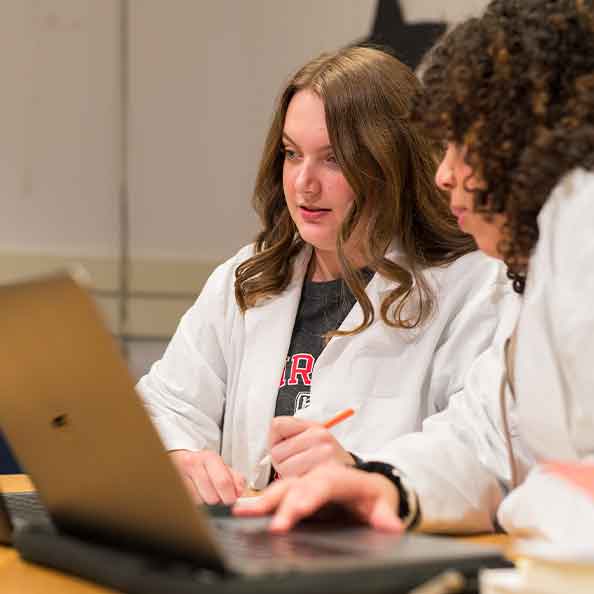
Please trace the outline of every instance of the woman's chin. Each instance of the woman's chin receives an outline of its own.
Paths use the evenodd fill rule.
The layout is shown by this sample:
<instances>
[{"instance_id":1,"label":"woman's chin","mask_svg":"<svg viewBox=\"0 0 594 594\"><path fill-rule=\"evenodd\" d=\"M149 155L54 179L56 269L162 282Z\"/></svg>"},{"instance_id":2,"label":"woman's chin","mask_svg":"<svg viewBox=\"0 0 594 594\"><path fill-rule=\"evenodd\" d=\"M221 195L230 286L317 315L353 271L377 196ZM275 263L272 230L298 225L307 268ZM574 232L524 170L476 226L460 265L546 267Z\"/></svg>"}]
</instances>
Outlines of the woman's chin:
<instances>
[{"instance_id":1,"label":"woman's chin","mask_svg":"<svg viewBox=\"0 0 594 594\"><path fill-rule=\"evenodd\" d=\"M336 235L316 232L308 229L299 229L301 238L315 250L325 252L332 251L336 251Z\"/></svg>"}]
</instances>

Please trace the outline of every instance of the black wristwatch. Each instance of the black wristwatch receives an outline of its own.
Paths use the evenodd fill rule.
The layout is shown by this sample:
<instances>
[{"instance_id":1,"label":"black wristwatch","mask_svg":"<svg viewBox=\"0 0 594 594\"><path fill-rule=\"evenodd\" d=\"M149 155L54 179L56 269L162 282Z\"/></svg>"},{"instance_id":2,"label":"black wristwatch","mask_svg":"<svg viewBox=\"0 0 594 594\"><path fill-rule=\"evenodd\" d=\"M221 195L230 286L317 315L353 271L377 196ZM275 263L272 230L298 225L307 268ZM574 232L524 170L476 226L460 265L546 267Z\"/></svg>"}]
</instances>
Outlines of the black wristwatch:
<instances>
[{"instance_id":1,"label":"black wristwatch","mask_svg":"<svg viewBox=\"0 0 594 594\"><path fill-rule=\"evenodd\" d=\"M355 468L368 472L381 474L393 483L398 491L399 495L399 500L398 515L407 529L412 529L418 522L420 518L420 513L416 493L405 485L403 477L392 465L383 462L375 461L364 461L357 456L351 453L355 462Z\"/></svg>"}]
</instances>

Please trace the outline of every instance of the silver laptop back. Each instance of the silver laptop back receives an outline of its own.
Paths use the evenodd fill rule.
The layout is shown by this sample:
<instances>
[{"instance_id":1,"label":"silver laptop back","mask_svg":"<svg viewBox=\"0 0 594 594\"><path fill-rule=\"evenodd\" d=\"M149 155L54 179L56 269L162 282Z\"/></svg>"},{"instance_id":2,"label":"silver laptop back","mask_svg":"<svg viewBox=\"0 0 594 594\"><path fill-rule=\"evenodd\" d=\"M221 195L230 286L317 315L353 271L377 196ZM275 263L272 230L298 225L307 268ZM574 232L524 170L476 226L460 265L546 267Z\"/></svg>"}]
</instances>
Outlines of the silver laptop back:
<instances>
[{"instance_id":1,"label":"silver laptop back","mask_svg":"<svg viewBox=\"0 0 594 594\"><path fill-rule=\"evenodd\" d=\"M2 329L0 382L3 387L0 402L0 424L17 456L34 480L40 496L56 525L74 533L85 533L122 544L139 545L216 567L223 565L218 549L211 536L205 518L191 501L134 389L134 385L116 343L106 328L91 297L67 275L60 275L0 287L0 325Z\"/></svg>"}]
</instances>

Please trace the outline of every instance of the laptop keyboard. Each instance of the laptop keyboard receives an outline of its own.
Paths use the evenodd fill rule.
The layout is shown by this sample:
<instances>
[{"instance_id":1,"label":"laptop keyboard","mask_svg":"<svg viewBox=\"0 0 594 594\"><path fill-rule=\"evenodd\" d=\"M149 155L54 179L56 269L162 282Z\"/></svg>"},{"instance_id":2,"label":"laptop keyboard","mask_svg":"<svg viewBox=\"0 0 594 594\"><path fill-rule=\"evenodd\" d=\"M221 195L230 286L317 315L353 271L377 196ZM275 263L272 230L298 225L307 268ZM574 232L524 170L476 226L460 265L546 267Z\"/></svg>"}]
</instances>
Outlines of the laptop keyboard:
<instances>
[{"instance_id":1,"label":"laptop keyboard","mask_svg":"<svg viewBox=\"0 0 594 594\"><path fill-rule=\"evenodd\" d=\"M320 555L327 556L345 556L345 551L324 544L314 543L310 540L306 543L302 537L297 536L293 533L277 535L273 535L264 531L252 532L243 530L239 527L233 528L229 526L216 529L216 538L225 552L231 554L264 561L273 558L299 557L301 559L319 559Z\"/></svg>"},{"instance_id":2,"label":"laptop keyboard","mask_svg":"<svg viewBox=\"0 0 594 594\"><path fill-rule=\"evenodd\" d=\"M347 553L342 547L338 548L327 543L312 543L311 534L295 532L271 536L266 529L269 519L256 520L252 519L244 520L228 517L217 517L221 513L207 508L205 511L211 515L209 523L215 532L217 541L226 553L257 559L267 560L272 556L308 558L316 559L322 556L341 556ZM45 507L35 492L11 492L2 494L13 524L17 527L27 524L52 527L52 522Z\"/></svg>"},{"instance_id":3,"label":"laptop keyboard","mask_svg":"<svg viewBox=\"0 0 594 594\"><path fill-rule=\"evenodd\" d=\"M5 505L15 529L25 525L34 525L46 527L54 527L46 509L35 492L9 492L2 495Z\"/></svg>"},{"instance_id":4,"label":"laptop keyboard","mask_svg":"<svg viewBox=\"0 0 594 594\"><path fill-rule=\"evenodd\" d=\"M211 519L210 523L215 533L215 538L223 551L223 556L227 559L240 559L265 566L269 569L285 572L287 567L300 566L319 561L323 559L337 561L344 558L352 558L354 552L348 548L348 541L342 542L321 538L309 531L293 531L286 534L271 534L265 529L270 519L266 518L257 520L251 519L241 520L237 518L222 520L216 519ZM367 557L369 553L359 550L358 555L363 558Z\"/></svg>"},{"instance_id":5,"label":"laptop keyboard","mask_svg":"<svg viewBox=\"0 0 594 594\"><path fill-rule=\"evenodd\" d=\"M238 562L231 564L241 568L249 567L255 573L284 573L288 570L316 565L320 562L340 562L346 559L352 559L354 555L361 561L374 555L374 543L368 542L359 547L352 547L357 540L350 537L347 530L337 538L326 533L316 534L307 529L293 531L286 534L271 535L267 529L270 518L243 518L229 517L229 510L222 512L217 508L209 509L204 509L209 515L209 523L225 559ZM2 494L8 512L15 529L32 525L56 530L45 508L35 492L7 493Z\"/></svg>"}]
</instances>

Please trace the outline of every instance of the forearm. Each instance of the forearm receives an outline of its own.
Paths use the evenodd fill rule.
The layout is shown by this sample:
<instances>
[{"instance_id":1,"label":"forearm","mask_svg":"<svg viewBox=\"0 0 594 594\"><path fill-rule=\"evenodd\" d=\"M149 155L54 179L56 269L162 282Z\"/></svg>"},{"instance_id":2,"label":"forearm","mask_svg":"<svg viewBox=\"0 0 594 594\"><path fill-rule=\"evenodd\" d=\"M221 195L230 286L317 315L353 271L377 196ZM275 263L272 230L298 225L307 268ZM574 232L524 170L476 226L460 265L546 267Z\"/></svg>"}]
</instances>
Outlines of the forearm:
<instances>
[{"instance_id":1,"label":"forearm","mask_svg":"<svg viewBox=\"0 0 594 594\"><path fill-rule=\"evenodd\" d=\"M217 420L212 418L185 400L157 389L146 375L138 384L136 388L145 405L151 419L160 436L165 448L169 450L177 450L181 449L193 451L208 449L219 451L221 432Z\"/></svg>"}]
</instances>

